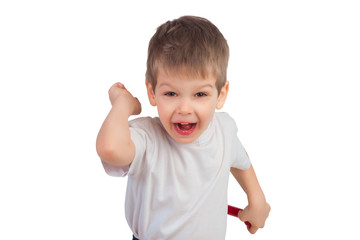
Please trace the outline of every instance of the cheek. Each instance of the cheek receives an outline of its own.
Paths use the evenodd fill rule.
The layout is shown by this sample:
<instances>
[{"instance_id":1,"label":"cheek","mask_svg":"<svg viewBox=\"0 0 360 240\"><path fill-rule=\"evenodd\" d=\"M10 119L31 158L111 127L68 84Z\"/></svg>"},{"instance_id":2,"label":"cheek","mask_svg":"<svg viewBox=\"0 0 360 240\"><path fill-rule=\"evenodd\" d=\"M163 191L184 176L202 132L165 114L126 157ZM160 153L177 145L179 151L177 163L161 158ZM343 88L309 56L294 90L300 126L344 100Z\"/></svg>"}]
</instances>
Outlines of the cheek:
<instances>
[{"instance_id":1,"label":"cheek","mask_svg":"<svg viewBox=\"0 0 360 240\"><path fill-rule=\"evenodd\" d=\"M203 111L207 111L212 112L210 111L215 111L215 110L217 103L217 98L212 98L210 99L205 102L203 102L202 107L203 107Z\"/></svg>"},{"instance_id":2,"label":"cheek","mask_svg":"<svg viewBox=\"0 0 360 240\"><path fill-rule=\"evenodd\" d=\"M207 123L209 123L211 120L213 116L215 111L214 110L213 108L211 111L204 111L202 115L203 120Z\"/></svg>"},{"instance_id":3,"label":"cheek","mask_svg":"<svg viewBox=\"0 0 360 240\"><path fill-rule=\"evenodd\" d=\"M203 103L198 106L198 114L201 119L205 122L210 122L212 118L215 111L216 103L217 102L212 101L208 101L210 102Z\"/></svg>"},{"instance_id":4,"label":"cheek","mask_svg":"<svg viewBox=\"0 0 360 240\"><path fill-rule=\"evenodd\" d=\"M158 114L160 118L161 119L165 119L170 117L171 115L171 106L170 104L163 101L159 101L157 105Z\"/></svg>"}]
</instances>

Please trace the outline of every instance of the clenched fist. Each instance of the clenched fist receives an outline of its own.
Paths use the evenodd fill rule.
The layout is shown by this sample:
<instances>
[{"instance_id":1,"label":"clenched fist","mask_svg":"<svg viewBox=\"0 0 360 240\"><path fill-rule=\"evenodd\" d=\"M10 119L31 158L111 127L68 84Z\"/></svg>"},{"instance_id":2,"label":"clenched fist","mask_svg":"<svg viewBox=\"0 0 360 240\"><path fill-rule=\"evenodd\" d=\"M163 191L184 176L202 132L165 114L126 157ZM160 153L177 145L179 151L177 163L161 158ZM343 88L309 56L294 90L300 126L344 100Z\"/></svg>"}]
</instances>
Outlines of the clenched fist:
<instances>
[{"instance_id":1,"label":"clenched fist","mask_svg":"<svg viewBox=\"0 0 360 240\"><path fill-rule=\"evenodd\" d=\"M113 107L115 106L117 107L118 106L122 108L127 110L129 115L137 115L141 113L141 105L137 98L133 97L133 95L126 89L124 85L118 82L114 84L113 84L109 90L108 92L110 101Z\"/></svg>"}]
</instances>

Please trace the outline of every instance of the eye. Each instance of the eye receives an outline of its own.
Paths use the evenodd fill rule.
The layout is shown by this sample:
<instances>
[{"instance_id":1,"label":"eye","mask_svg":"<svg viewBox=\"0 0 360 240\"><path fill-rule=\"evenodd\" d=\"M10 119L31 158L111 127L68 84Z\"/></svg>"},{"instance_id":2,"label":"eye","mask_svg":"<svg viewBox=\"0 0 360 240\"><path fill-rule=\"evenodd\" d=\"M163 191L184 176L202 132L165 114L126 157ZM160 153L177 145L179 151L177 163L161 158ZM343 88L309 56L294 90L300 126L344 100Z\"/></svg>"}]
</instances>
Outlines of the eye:
<instances>
[{"instance_id":1,"label":"eye","mask_svg":"<svg viewBox=\"0 0 360 240\"><path fill-rule=\"evenodd\" d=\"M176 93L172 92L167 92L163 95L171 97L176 96L177 96Z\"/></svg>"},{"instance_id":2,"label":"eye","mask_svg":"<svg viewBox=\"0 0 360 240\"><path fill-rule=\"evenodd\" d=\"M207 94L203 92L199 92L194 95L197 97L202 97L207 96Z\"/></svg>"}]
</instances>

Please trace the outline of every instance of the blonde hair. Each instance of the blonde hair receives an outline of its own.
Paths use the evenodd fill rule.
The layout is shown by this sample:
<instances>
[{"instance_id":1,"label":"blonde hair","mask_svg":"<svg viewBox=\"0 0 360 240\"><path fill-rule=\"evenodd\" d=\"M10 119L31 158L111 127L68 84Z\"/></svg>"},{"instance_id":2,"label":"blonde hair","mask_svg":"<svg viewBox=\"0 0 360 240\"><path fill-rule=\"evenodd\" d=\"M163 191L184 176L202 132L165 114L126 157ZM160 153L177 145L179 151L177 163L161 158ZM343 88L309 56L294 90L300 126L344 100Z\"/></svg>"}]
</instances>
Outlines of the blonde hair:
<instances>
[{"instance_id":1,"label":"blonde hair","mask_svg":"<svg viewBox=\"0 0 360 240\"><path fill-rule=\"evenodd\" d=\"M157 74L159 66L173 73L205 78L212 74L216 79L216 86L219 94L227 79L226 75L229 56L229 48L226 40L217 27L208 20L204 18L192 16L184 16L172 21L168 21L158 27L156 32L149 42L147 64L146 79L151 85L154 91L157 83Z\"/></svg>"}]
</instances>

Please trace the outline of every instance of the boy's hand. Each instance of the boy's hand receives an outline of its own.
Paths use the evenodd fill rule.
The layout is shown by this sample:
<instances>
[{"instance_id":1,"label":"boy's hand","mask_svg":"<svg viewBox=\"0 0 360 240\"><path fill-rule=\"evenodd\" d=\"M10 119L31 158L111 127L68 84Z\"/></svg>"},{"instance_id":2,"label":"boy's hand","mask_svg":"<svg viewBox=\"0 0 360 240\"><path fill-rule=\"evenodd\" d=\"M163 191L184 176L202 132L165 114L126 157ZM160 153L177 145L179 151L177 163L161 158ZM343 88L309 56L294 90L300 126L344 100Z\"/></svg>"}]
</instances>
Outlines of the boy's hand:
<instances>
[{"instance_id":1,"label":"boy's hand","mask_svg":"<svg viewBox=\"0 0 360 240\"><path fill-rule=\"evenodd\" d=\"M109 90L108 92L110 101L113 107L116 105L120 104L122 108L128 108L129 116L132 115L137 115L141 113L141 105L137 98L133 97L131 93L126 89L124 85L118 82L113 85L112 86Z\"/></svg>"},{"instance_id":2,"label":"boy's hand","mask_svg":"<svg viewBox=\"0 0 360 240\"><path fill-rule=\"evenodd\" d=\"M263 228L266 220L269 215L270 209L270 205L266 202L261 204L251 205L249 204L244 210L239 212L238 216L241 221L245 222L247 221L251 223L251 227L247 230L252 234L254 234L259 228Z\"/></svg>"}]
</instances>

